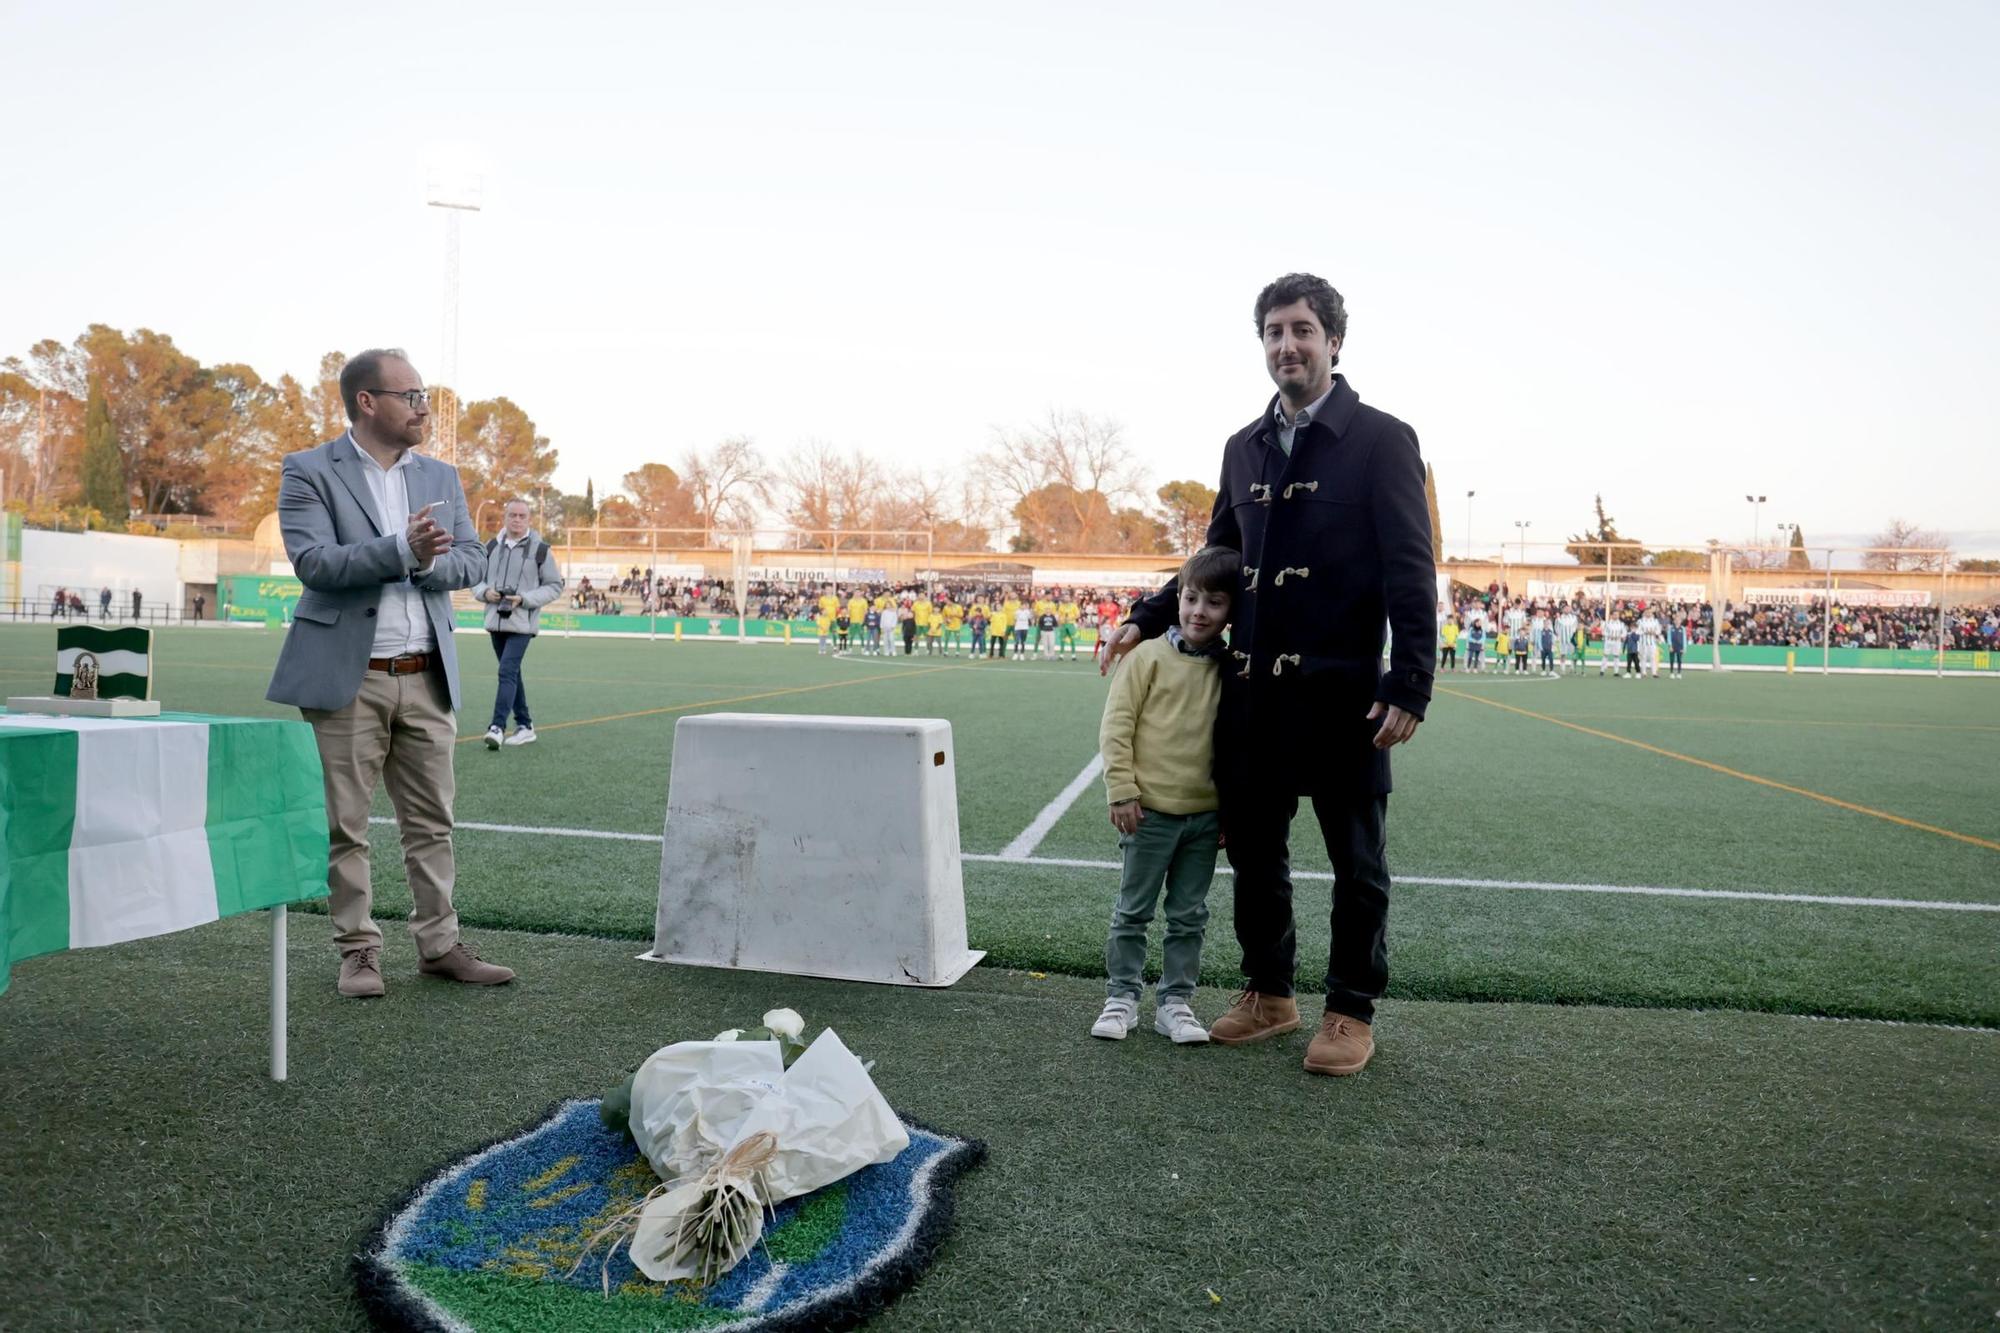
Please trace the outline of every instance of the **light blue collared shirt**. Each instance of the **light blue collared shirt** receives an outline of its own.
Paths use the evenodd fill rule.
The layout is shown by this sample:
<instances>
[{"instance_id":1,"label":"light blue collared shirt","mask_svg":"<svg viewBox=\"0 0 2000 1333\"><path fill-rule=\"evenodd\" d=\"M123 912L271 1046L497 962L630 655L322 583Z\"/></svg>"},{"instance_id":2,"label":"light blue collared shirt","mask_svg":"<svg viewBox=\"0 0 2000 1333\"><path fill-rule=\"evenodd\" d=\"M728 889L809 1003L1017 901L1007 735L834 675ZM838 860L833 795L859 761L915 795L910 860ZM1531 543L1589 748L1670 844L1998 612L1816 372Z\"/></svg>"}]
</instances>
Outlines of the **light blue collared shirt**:
<instances>
[{"instance_id":1,"label":"light blue collared shirt","mask_svg":"<svg viewBox=\"0 0 2000 1333\"><path fill-rule=\"evenodd\" d=\"M1327 391L1288 421L1282 396L1278 400L1275 411L1277 426L1277 438L1280 448L1289 456L1292 452L1297 430L1315 419L1332 394L1334 385L1330 382Z\"/></svg>"}]
</instances>

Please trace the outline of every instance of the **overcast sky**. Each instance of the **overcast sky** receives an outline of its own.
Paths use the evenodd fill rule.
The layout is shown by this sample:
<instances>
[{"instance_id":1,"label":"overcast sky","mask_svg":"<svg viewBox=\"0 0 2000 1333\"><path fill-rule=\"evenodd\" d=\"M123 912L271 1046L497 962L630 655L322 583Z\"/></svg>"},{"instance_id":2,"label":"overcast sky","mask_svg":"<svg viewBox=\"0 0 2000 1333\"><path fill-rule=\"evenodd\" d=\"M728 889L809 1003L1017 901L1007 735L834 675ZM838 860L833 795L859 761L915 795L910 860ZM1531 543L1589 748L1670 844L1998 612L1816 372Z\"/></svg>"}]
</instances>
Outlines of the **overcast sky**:
<instances>
[{"instance_id":1,"label":"overcast sky","mask_svg":"<svg viewBox=\"0 0 2000 1333\"><path fill-rule=\"evenodd\" d=\"M1812 541L1865 538L1893 515L1953 532L1962 552L2000 554L2000 406L1992 364L2000 345L2000 7L1990 3L1491 3L1269 7L1175 4L122 5L0 0L6 171L0 189L0 356L96 322L166 331L195 356L310 377L322 351L398 342L439 379L444 217L423 204L428 167L466 165L484 175L484 209L464 224L459 380L469 396L508 394L553 438L566 490L742 432L773 457L812 437L905 464L957 462L1054 405L1117 419L1155 478L1216 478L1220 444L1270 397L1250 310L1263 283L1292 268L1328 277L1350 304L1344 371L1365 400L1411 422L1438 474L1448 550L1465 549L1467 488L1476 549L1580 530L1598 490L1626 533L1657 544L1749 535L1748 492L1769 494L1761 529L1796 521Z\"/></svg>"}]
</instances>

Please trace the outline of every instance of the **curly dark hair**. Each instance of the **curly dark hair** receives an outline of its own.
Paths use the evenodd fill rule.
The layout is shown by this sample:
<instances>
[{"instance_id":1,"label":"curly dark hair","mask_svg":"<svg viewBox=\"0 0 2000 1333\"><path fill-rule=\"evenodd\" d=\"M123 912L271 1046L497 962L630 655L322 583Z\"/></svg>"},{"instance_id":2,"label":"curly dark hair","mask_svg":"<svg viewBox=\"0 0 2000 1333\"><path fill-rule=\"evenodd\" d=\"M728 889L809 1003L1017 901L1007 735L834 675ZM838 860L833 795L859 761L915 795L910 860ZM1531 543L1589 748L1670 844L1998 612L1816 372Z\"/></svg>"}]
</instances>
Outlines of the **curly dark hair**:
<instances>
[{"instance_id":1,"label":"curly dark hair","mask_svg":"<svg viewBox=\"0 0 2000 1333\"><path fill-rule=\"evenodd\" d=\"M1255 304L1254 323L1261 337L1265 318L1271 310L1286 306L1303 299L1309 303L1326 333L1344 343L1347 321L1344 299L1334 287L1323 279L1308 273L1294 272L1280 277L1262 290ZM1340 363L1337 351L1330 362L1334 367Z\"/></svg>"}]
</instances>

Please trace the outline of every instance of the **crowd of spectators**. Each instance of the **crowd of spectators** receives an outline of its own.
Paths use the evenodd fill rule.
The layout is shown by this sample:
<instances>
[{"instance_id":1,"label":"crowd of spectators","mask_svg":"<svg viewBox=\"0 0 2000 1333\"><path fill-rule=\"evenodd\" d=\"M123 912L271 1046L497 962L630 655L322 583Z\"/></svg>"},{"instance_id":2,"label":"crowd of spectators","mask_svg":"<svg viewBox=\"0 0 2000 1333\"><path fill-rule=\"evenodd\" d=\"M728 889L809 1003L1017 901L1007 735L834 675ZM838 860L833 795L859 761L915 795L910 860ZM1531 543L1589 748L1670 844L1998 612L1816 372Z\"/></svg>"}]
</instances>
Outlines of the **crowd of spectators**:
<instances>
[{"instance_id":1,"label":"crowd of spectators","mask_svg":"<svg viewBox=\"0 0 2000 1333\"><path fill-rule=\"evenodd\" d=\"M907 608L923 597L935 608L984 602L997 605L1011 599L1074 601L1080 606L1079 625L1094 630L1107 612L1122 617L1144 589L1032 587L947 579L934 582L913 580L860 583L827 583L752 579L745 587L749 615L768 620L812 619L821 599L829 594L845 602L857 596L873 604L887 599ZM569 599L571 609L596 614L631 614L623 599L635 599L637 614L694 617L735 615L737 608L732 587L720 578L672 579L637 565L617 579L600 586L587 575L574 582Z\"/></svg>"},{"instance_id":2,"label":"crowd of spectators","mask_svg":"<svg viewBox=\"0 0 2000 1333\"><path fill-rule=\"evenodd\" d=\"M1664 626L1682 625L1691 645L1709 644L1821 648L1828 619L1824 602L1725 604L1720 613L1708 602L1651 602L1615 598L1608 608L1602 600L1587 595L1577 598L1527 598L1513 595L1499 583L1482 593L1457 597L1444 614L1463 630L1475 622L1500 624L1510 610L1557 615L1566 610L1574 614L1592 642L1601 642L1606 611L1632 625L1650 609ZM1908 650L1935 650L1938 641L1939 617L1932 607L1848 606L1835 596L1831 619L1832 648L1890 648ZM1946 647L1956 650L1985 651L2000 649L2000 605L1948 607L1943 618Z\"/></svg>"},{"instance_id":3,"label":"crowd of spectators","mask_svg":"<svg viewBox=\"0 0 2000 1333\"><path fill-rule=\"evenodd\" d=\"M1831 648L1892 648L1908 650L1934 650L1938 645L1939 621L1937 610L1927 607L1851 607L1842 605L1836 595L1831 613ZM1752 603L1730 607L1724 616L1721 643L1818 648L1826 643L1827 612L1824 603L1775 604ZM1991 650L2000 645L2000 606L1960 606L1946 609L1943 626L1947 648L1962 650Z\"/></svg>"},{"instance_id":4,"label":"crowd of spectators","mask_svg":"<svg viewBox=\"0 0 2000 1333\"><path fill-rule=\"evenodd\" d=\"M1711 644L1820 648L1826 620L1823 604L1725 604L1719 615L1712 603L1615 599L1608 605L1595 597L1531 598L1514 594L1498 582L1483 592L1458 596L1443 613L1463 630L1475 623L1501 625L1513 610L1531 619L1539 611L1551 616L1572 613L1591 642L1601 642L1607 612L1633 625L1649 611L1665 626L1682 625L1690 646ZM1077 605L1077 628L1090 631L1121 620L1146 590L1128 587L1044 587L946 579L934 583L911 581L853 583L753 580L746 586L748 614L770 620L812 619L825 596L909 608L921 597L935 608L1024 601ZM672 579L637 566L607 586L595 586L587 575L572 586L571 608L596 614L727 616L737 612L733 590L721 578ZM1935 648L1939 620L1931 607L1848 607L1835 600L1832 619L1832 647ZM2000 650L2000 607L1960 606L1946 611L1947 646L1963 650ZM81 599L60 593L61 614L84 611Z\"/></svg>"}]
</instances>

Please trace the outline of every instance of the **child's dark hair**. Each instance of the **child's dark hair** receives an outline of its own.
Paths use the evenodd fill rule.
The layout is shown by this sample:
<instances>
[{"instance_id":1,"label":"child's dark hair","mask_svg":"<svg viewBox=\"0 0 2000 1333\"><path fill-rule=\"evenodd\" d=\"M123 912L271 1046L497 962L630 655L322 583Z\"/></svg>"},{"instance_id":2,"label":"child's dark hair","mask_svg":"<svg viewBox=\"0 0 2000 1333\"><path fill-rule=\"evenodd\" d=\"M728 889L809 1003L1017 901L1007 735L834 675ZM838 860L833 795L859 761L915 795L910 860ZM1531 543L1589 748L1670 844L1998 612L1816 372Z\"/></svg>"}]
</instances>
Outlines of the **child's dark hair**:
<instances>
[{"instance_id":1,"label":"child's dark hair","mask_svg":"<svg viewBox=\"0 0 2000 1333\"><path fill-rule=\"evenodd\" d=\"M1240 552L1223 546L1210 546L1198 551L1185 562L1179 572L1179 582L1182 589L1192 588L1199 591L1223 593L1233 600L1238 596L1242 558Z\"/></svg>"}]
</instances>

